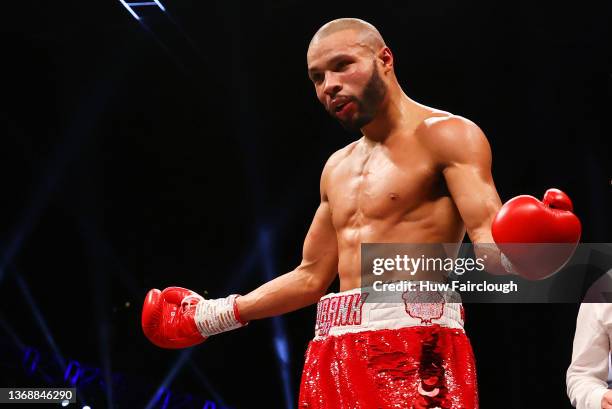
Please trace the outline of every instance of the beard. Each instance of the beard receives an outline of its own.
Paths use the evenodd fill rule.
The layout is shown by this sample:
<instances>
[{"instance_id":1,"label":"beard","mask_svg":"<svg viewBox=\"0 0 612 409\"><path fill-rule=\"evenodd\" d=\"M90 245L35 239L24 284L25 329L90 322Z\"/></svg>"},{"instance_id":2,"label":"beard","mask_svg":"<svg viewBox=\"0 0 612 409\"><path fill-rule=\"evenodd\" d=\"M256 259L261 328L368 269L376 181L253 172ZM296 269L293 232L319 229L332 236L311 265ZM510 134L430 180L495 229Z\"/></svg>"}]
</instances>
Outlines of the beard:
<instances>
[{"instance_id":1,"label":"beard","mask_svg":"<svg viewBox=\"0 0 612 409\"><path fill-rule=\"evenodd\" d=\"M374 60L372 73L363 90L361 98L352 98L353 102L357 105L357 109L356 114L346 121L336 117L336 118L345 129L349 131L357 131L372 121L375 117L386 94L387 89L380 75L377 70L376 63Z\"/></svg>"}]
</instances>

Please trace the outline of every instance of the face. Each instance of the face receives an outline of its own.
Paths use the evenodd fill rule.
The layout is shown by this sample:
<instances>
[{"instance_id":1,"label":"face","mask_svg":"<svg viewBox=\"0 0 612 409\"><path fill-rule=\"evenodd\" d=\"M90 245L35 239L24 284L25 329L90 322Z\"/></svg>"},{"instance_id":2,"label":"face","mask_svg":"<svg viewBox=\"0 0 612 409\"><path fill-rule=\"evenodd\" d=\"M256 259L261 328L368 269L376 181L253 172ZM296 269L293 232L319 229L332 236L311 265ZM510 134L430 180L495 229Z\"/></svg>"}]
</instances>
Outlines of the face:
<instances>
[{"instance_id":1,"label":"face","mask_svg":"<svg viewBox=\"0 0 612 409\"><path fill-rule=\"evenodd\" d=\"M386 93L386 85L378 71L375 55L370 49L358 43L358 36L352 31L347 30L334 33L315 41L308 50L308 70L309 76L315 87L317 97L330 115L338 120L347 130L358 130L373 120L377 113Z\"/></svg>"}]
</instances>

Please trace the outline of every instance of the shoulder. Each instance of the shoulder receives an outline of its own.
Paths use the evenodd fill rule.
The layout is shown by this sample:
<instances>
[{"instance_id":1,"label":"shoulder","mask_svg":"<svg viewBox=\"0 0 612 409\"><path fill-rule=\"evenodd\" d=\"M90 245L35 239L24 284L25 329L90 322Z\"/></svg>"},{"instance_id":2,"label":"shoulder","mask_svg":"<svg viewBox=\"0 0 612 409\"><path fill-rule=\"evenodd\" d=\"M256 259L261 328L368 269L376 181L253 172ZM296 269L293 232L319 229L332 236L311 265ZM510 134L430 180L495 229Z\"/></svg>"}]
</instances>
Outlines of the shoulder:
<instances>
[{"instance_id":1,"label":"shoulder","mask_svg":"<svg viewBox=\"0 0 612 409\"><path fill-rule=\"evenodd\" d=\"M359 140L352 142L346 146L334 152L328 159L325 165L323 170L324 172L335 167L345 158L350 154L359 142Z\"/></svg>"},{"instance_id":2,"label":"shoulder","mask_svg":"<svg viewBox=\"0 0 612 409\"><path fill-rule=\"evenodd\" d=\"M359 142L359 139L338 150L333 153L327 160L322 172L321 177L320 185L321 195L323 199L327 198L325 193L329 177L331 173L353 150Z\"/></svg>"},{"instance_id":3,"label":"shoulder","mask_svg":"<svg viewBox=\"0 0 612 409\"><path fill-rule=\"evenodd\" d=\"M484 161L488 162L491 158L491 152L489 143L483 131L472 121L466 118L456 115L450 114L433 116L427 118L420 124L415 132L420 142L442 163L463 162Z\"/></svg>"},{"instance_id":4,"label":"shoulder","mask_svg":"<svg viewBox=\"0 0 612 409\"><path fill-rule=\"evenodd\" d=\"M580 305L578 316L578 322L582 322L584 323L589 322L593 323L590 325L608 326L612 320L612 304L608 303L601 302L591 303L585 302Z\"/></svg>"},{"instance_id":5,"label":"shoulder","mask_svg":"<svg viewBox=\"0 0 612 409\"><path fill-rule=\"evenodd\" d=\"M357 140L338 150L331 155L328 159L323 169L322 176L329 174L334 169L347 157L348 157L355 148L360 141L361 140Z\"/></svg>"}]
</instances>

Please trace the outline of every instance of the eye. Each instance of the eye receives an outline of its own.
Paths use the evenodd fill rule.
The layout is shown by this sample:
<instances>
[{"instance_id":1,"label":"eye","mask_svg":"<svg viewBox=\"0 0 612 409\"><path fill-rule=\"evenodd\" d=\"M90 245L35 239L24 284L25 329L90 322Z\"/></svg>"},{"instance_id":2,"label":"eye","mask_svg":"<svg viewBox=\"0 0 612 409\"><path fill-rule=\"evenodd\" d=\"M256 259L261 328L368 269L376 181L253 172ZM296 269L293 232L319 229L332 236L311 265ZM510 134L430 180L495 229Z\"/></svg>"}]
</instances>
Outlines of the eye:
<instances>
[{"instance_id":1,"label":"eye","mask_svg":"<svg viewBox=\"0 0 612 409\"><path fill-rule=\"evenodd\" d=\"M321 74L317 73L318 74L314 74L311 76L311 80L314 82L312 83L320 83L322 80L323 76Z\"/></svg>"},{"instance_id":2,"label":"eye","mask_svg":"<svg viewBox=\"0 0 612 409\"><path fill-rule=\"evenodd\" d=\"M347 60L341 60L336 66L336 70L339 71L343 71L347 66L351 64L351 62Z\"/></svg>"}]
</instances>

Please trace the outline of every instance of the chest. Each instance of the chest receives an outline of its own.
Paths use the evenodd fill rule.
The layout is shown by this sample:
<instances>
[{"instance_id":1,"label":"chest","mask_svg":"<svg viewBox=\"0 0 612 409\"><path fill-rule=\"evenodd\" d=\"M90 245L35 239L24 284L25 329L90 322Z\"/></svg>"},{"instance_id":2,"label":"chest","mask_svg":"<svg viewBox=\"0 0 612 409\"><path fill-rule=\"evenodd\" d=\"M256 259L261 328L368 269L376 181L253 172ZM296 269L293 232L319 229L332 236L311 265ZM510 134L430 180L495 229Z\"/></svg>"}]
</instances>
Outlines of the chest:
<instances>
[{"instance_id":1,"label":"chest","mask_svg":"<svg viewBox=\"0 0 612 409\"><path fill-rule=\"evenodd\" d=\"M429 198L440 188L441 176L434 163L425 152L414 151L409 153L394 153L386 149L380 149L365 153L357 153L350 155L336 167L330 176L328 193L328 197L333 220L336 226L345 224L352 217L357 215L372 218L384 218L394 214L408 212L417 207Z\"/></svg>"}]
</instances>

